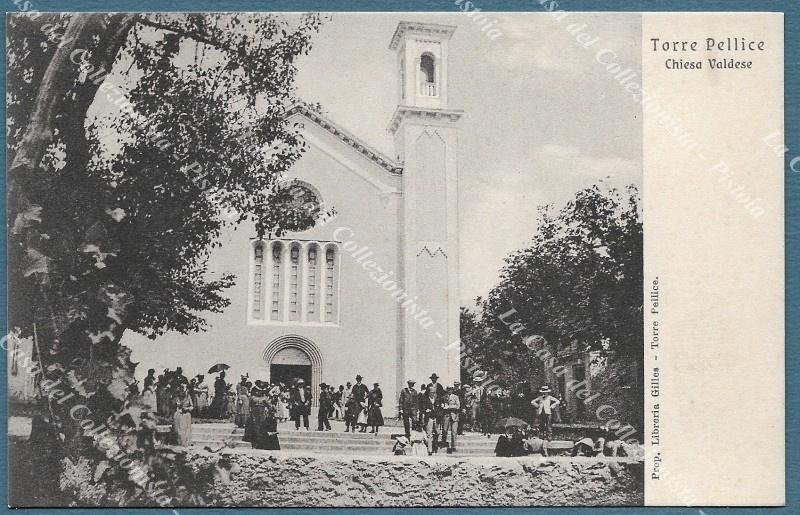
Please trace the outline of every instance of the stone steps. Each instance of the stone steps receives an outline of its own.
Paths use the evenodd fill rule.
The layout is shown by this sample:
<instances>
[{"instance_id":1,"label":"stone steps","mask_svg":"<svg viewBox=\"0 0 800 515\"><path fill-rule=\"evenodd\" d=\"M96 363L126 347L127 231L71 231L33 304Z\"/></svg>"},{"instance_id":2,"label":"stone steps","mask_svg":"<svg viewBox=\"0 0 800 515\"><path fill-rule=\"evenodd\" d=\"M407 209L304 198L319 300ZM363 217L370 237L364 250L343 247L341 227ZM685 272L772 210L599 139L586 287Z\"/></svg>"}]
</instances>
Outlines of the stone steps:
<instances>
[{"instance_id":1,"label":"stone steps","mask_svg":"<svg viewBox=\"0 0 800 515\"><path fill-rule=\"evenodd\" d=\"M333 443L288 442L280 438L281 450L290 451L300 451L318 454L339 454L380 455L388 455L392 453L393 445L360 445ZM454 456L493 456L493 448L472 448L459 446ZM214 448L222 443L215 441L193 440L192 446L197 447L208 446ZM238 448L251 448L250 444L242 441L228 442L229 447ZM443 455L447 452L443 449L438 453Z\"/></svg>"},{"instance_id":2,"label":"stone steps","mask_svg":"<svg viewBox=\"0 0 800 515\"><path fill-rule=\"evenodd\" d=\"M331 438L353 440L374 441L382 441L393 442L396 436L400 435L403 433L392 432L378 433L380 434L342 432L332 431L309 431L279 430L279 434L284 438L321 439L329 439ZM226 430L201 428L193 426L193 435L203 435L215 438L241 438L244 434L244 430L239 428ZM459 441L480 442L485 442L494 446L497 438L494 435L490 438L475 434L466 434L457 436Z\"/></svg>"},{"instance_id":3,"label":"stone steps","mask_svg":"<svg viewBox=\"0 0 800 515\"><path fill-rule=\"evenodd\" d=\"M284 423L278 428L281 450L328 454L383 455L391 454L396 437L403 434L395 428L384 428L385 431L377 434L345 432L340 430L328 431L296 431L293 425ZM215 449L224 443L232 448L250 448L252 444L243 441L244 429L230 424L192 424L192 446L197 447L209 446ZM489 438L476 433L467 433L457 437L457 452L452 456L493 456L498 435L493 435ZM550 441L549 448L555 451L572 449L572 441ZM158 428L160 431L169 430L168 426ZM446 454L443 448L438 454Z\"/></svg>"},{"instance_id":4,"label":"stone steps","mask_svg":"<svg viewBox=\"0 0 800 515\"><path fill-rule=\"evenodd\" d=\"M368 433L335 431L297 431L292 427L279 428L279 439L282 450L303 451L311 453L354 454L384 455L391 454L395 441L395 437L403 433L388 428L377 435ZM250 443L242 441L244 429L228 424L194 424L192 430L193 445L197 447L209 446L213 448L225 443L230 447L247 448L251 447ZM457 438L458 452L453 456L488 456L493 455L497 437L488 438L477 434L465 434Z\"/></svg>"},{"instance_id":5,"label":"stone steps","mask_svg":"<svg viewBox=\"0 0 800 515\"><path fill-rule=\"evenodd\" d=\"M391 449L394 445L394 439L367 439L340 437L334 436L326 438L308 438L303 436L284 433L279 433L279 438L282 444L304 446L310 449L320 446L332 446L354 448L370 448ZM243 441L240 435L227 437L193 432L192 437L193 441L214 442L218 443L227 442L239 442L250 445ZM493 451L495 447L495 442L491 441L472 439L457 439L457 447L473 449Z\"/></svg>"},{"instance_id":6,"label":"stone steps","mask_svg":"<svg viewBox=\"0 0 800 515\"><path fill-rule=\"evenodd\" d=\"M374 447L391 449L394 445L394 440L386 438L367 439L359 438L349 438L345 436L334 436L326 438L316 437L311 438L287 433L279 433L279 438L282 443L295 444L308 447L332 445L351 447ZM497 442L486 440L457 438L458 447L493 451ZM212 442L242 442L241 435L226 436L197 433L193 431L193 440Z\"/></svg>"}]
</instances>

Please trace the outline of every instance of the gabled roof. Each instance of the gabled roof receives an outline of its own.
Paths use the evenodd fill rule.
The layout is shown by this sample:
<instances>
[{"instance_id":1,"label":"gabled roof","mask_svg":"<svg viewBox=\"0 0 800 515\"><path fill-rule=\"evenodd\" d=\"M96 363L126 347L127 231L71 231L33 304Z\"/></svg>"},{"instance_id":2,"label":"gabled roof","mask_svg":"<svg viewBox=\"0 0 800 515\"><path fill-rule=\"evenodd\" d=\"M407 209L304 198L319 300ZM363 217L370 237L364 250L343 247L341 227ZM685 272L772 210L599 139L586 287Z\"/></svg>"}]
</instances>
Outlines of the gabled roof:
<instances>
[{"instance_id":1,"label":"gabled roof","mask_svg":"<svg viewBox=\"0 0 800 515\"><path fill-rule=\"evenodd\" d=\"M288 111L287 117L296 114L301 114L311 120L346 144L354 149L390 173L398 175L402 174L403 168L403 164L385 156L362 141L330 120L306 106L301 104L297 104Z\"/></svg>"}]
</instances>

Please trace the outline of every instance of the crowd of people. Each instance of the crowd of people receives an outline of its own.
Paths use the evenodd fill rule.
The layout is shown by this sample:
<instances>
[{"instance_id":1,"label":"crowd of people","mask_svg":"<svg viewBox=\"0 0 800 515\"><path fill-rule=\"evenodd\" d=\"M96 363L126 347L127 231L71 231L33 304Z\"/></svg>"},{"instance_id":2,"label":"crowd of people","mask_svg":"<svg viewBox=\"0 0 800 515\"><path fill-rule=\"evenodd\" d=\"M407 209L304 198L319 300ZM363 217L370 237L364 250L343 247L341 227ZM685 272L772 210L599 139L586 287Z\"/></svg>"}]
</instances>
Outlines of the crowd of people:
<instances>
[{"instance_id":1,"label":"crowd of people","mask_svg":"<svg viewBox=\"0 0 800 515\"><path fill-rule=\"evenodd\" d=\"M156 377L154 369L149 369L143 383L141 393L143 404L151 407L153 412L162 417L170 418L174 413L180 403L185 410L191 404L189 412L195 416L207 416L209 409L209 398L208 387L204 382L204 375L199 375L190 380L185 376L181 367L177 367L174 371L168 368L161 374Z\"/></svg>"},{"instance_id":2,"label":"crowd of people","mask_svg":"<svg viewBox=\"0 0 800 515\"><path fill-rule=\"evenodd\" d=\"M434 372L418 391L415 380L409 379L397 398L398 413L404 427L404 437L399 439L396 451L435 454L444 448L448 454L457 451L458 436L469 430L488 435L498 430L497 421L514 416L536 421L536 435L503 435L513 451L503 450L503 444L498 444L502 455L519 453L520 441L533 439L532 447L541 450L536 439L549 440L552 436L552 422L558 421L560 402L545 385L532 400L525 392L512 392L509 388L485 387L485 376L476 375L468 385L457 381L448 386L442 385ZM202 373L188 380L180 366L174 370L166 369L156 377L155 369L148 370L141 395L143 403L163 419L171 419L176 442L180 445L188 445L191 440L191 418L233 420L238 427L246 429L244 439L257 448L278 449L277 423L292 420L296 430L309 430L314 394L311 385L299 378L288 384L258 380L251 381L248 375L241 376L240 382L234 386L226 381L225 370L220 370L215 380L213 397L209 400L209 388ZM355 381L337 387L321 383L317 392L317 431L331 431L330 419L345 422L345 432L378 433L384 424L383 409L384 398L378 381L369 388L361 375L355 375Z\"/></svg>"},{"instance_id":3,"label":"crowd of people","mask_svg":"<svg viewBox=\"0 0 800 515\"><path fill-rule=\"evenodd\" d=\"M514 457L539 454L545 457L549 456L549 440L542 437L539 427L511 427L498 437L495 449L495 455L501 457ZM627 443L623 441L611 430L607 427L603 427L598 430L596 437L586 436L574 442L569 453L572 457L580 456L591 457L603 456L614 457L628 457Z\"/></svg>"},{"instance_id":4,"label":"crowd of people","mask_svg":"<svg viewBox=\"0 0 800 515\"><path fill-rule=\"evenodd\" d=\"M415 390L416 380L407 380L407 387L401 391L399 401L399 413L405 429L405 437L413 444L412 431L422 429L428 436L428 450L432 455L444 446L450 453L455 451L457 437L466 429L488 435L496 431L498 421L513 416L536 420L543 435L547 438L552 437L552 423L559 420L560 400L550 394L549 386L540 388L538 397L531 399L523 391L513 395L509 388L486 388L484 384L485 376L474 376L471 384L463 384L457 381L451 386L445 387L438 382L438 376L434 373L420 391Z\"/></svg>"},{"instance_id":5,"label":"crowd of people","mask_svg":"<svg viewBox=\"0 0 800 515\"><path fill-rule=\"evenodd\" d=\"M383 395L379 383L374 383L371 389L364 384L362 376L356 375L355 384L350 382L337 388L322 382L318 390L317 431L331 431L330 419L343 420L346 424L346 432L354 431L376 433L384 424L382 411ZM254 397L265 397L265 401L274 412L278 421L293 420L296 430L310 430L309 420L314 394L311 386L299 377L288 386L282 383L270 383L258 380L251 382L248 376L242 376L241 381L236 388L236 408L234 420L239 427L246 427L252 411Z\"/></svg>"}]
</instances>

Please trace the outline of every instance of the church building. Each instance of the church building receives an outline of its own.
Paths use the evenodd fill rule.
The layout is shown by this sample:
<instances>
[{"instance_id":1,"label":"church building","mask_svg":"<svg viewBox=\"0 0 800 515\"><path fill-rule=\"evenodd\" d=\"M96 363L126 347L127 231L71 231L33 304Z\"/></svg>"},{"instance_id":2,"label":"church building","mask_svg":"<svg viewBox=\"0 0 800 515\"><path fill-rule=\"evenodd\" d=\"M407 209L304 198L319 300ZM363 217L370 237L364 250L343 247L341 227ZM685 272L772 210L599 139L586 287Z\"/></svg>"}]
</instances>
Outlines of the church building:
<instances>
[{"instance_id":1,"label":"church building","mask_svg":"<svg viewBox=\"0 0 800 515\"><path fill-rule=\"evenodd\" d=\"M288 382L299 376L311 384L316 399L322 381L337 388L361 374L368 387L378 381L384 395L384 415L395 416L397 396L408 378L422 385L434 371L445 386L459 379L459 311L458 168L457 157L458 127L462 112L448 106L448 43L456 27L427 23L399 22L388 47L396 55L397 107L387 126L397 149L394 156L384 156L331 120L301 105L290 111L290 122L300 122L307 149L286 178L297 192L335 214L304 231L286 233L278 239L257 239L254 227L244 226L223 235L222 247L214 250L209 267L216 272L233 272L237 278L236 285L224 293L232 302L223 314L208 314L209 330L189 335L169 333L154 342L129 333L122 341L134 350L132 360L140 362L136 375L143 376L149 368L182 367L188 377L205 372L211 365L222 362L232 366L226 380L235 383L245 372L253 379Z\"/></svg>"}]
</instances>

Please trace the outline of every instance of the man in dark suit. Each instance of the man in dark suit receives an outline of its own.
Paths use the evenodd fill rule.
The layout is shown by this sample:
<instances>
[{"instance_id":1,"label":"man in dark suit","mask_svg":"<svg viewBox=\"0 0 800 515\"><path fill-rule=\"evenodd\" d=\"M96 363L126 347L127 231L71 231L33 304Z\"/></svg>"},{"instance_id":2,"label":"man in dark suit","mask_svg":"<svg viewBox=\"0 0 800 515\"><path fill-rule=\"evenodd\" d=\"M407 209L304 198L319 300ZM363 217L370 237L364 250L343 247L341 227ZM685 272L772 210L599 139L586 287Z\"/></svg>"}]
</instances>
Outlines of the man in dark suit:
<instances>
[{"instance_id":1,"label":"man in dark suit","mask_svg":"<svg viewBox=\"0 0 800 515\"><path fill-rule=\"evenodd\" d=\"M430 377L431 381L426 388L432 386L435 388L436 393L438 397L443 397L445 394L445 389L443 385L438 382L439 376L434 372Z\"/></svg>"},{"instance_id":2,"label":"man in dark suit","mask_svg":"<svg viewBox=\"0 0 800 515\"><path fill-rule=\"evenodd\" d=\"M424 422L424 429L427 434L428 448L429 455L435 453L438 449L438 439L440 431L442 414L441 397L437 395L435 386L429 384L425 393L419 395L420 403L420 412Z\"/></svg>"},{"instance_id":3,"label":"man in dark suit","mask_svg":"<svg viewBox=\"0 0 800 515\"><path fill-rule=\"evenodd\" d=\"M401 391L399 402L400 415L403 421L406 437L410 439L410 433L411 427L415 421L417 421L419 414L419 393L414 389L415 381L410 379L407 382L408 386Z\"/></svg>"},{"instance_id":4,"label":"man in dark suit","mask_svg":"<svg viewBox=\"0 0 800 515\"><path fill-rule=\"evenodd\" d=\"M365 402L368 394L368 387L364 384L362 382L363 377L360 375L356 375L356 382L353 386L351 392L355 400L359 402Z\"/></svg>"},{"instance_id":5,"label":"man in dark suit","mask_svg":"<svg viewBox=\"0 0 800 515\"><path fill-rule=\"evenodd\" d=\"M424 413L422 409L422 403L423 397L427 392L427 382L423 380L420 384L421 385L418 397L418 423L421 430L425 431L425 426Z\"/></svg>"},{"instance_id":6,"label":"man in dark suit","mask_svg":"<svg viewBox=\"0 0 800 515\"><path fill-rule=\"evenodd\" d=\"M318 416L318 427L317 431L331 431L331 427L328 418L328 414L332 408L333 400L331 394L328 389L328 385L322 382L320 385L321 392L319 397Z\"/></svg>"},{"instance_id":7,"label":"man in dark suit","mask_svg":"<svg viewBox=\"0 0 800 515\"><path fill-rule=\"evenodd\" d=\"M304 429L309 430L309 417L312 400L310 390L306 390L303 379L299 379L295 387L290 391L289 402L291 415L295 422L296 431L300 429L300 418L302 417Z\"/></svg>"},{"instance_id":8,"label":"man in dark suit","mask_svg":"<svg viewBox=\"0 0 800 515\"><path fill-rule=\"evenodd\" d=\"M446 446L447 440L446 441L447 436L444 423L445 407L448 397L446 394L444 386L438 382L439 377L435 372L430 376L431 382L427 386L426 390L429 388L433 388L439 403L438 410L439 417L437 424L442 440L442 444Z\"/></svg>"},{"instance_id":9,"label":"man in dark suit","mask_svg":"<svg viewBox=\"0 0 800 515\"><path fill-rule=\"evenodd\" d=\"M361 382L363 378L360 374L355 377L356 382L351 389L351 394L356 404L357 410L355 413L355 417L354 421L358 421L362 411L366 410L366 402L369 391L367 386ZM365 426L363 428L365 433Z\"/></svg>"}]
</instances>

